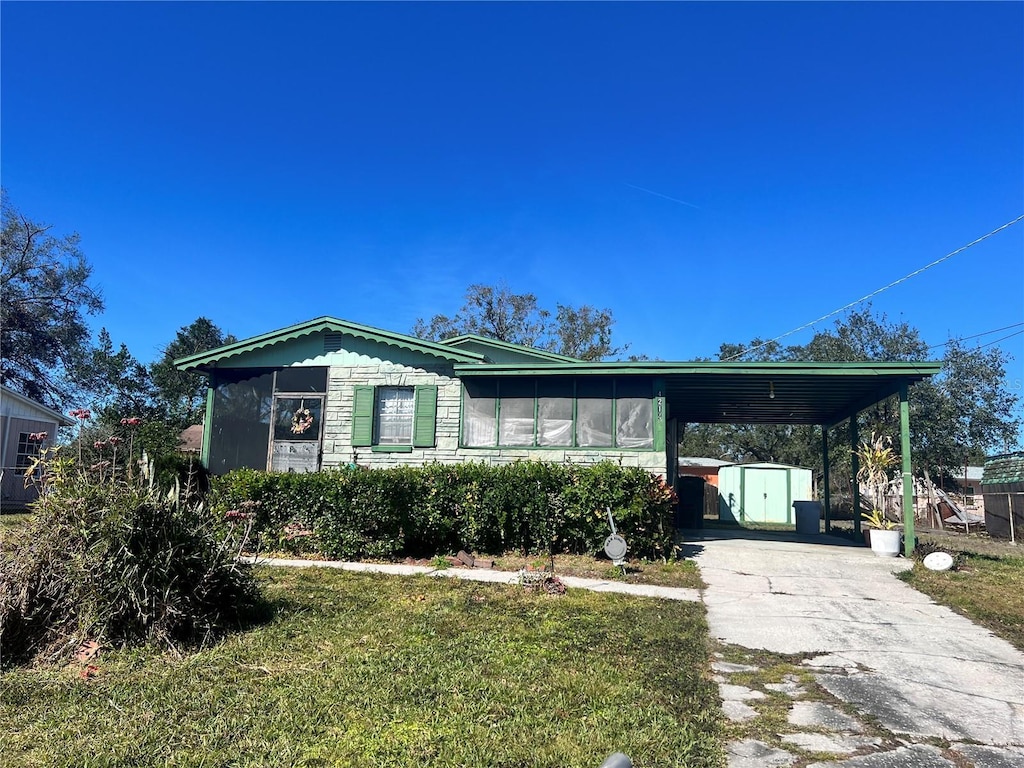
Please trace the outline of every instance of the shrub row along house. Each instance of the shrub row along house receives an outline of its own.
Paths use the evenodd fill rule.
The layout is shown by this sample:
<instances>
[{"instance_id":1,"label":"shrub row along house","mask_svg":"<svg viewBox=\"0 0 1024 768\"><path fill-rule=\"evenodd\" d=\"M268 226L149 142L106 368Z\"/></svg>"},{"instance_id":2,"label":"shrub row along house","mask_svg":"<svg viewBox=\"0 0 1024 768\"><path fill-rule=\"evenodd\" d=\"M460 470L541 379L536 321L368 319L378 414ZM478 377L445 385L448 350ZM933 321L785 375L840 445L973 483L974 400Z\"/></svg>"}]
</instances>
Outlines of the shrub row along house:
<instances>
[{"instance_id":1,"label":"shrub row along house","mask_svg":"<svg viewBox=\"0 0 1024 768\"><path fill-rule=\"evenodd\" d=\"M605 460L647 469L674 483L677 474L676 425L689 422L822 425L823 455L827 455L828 430L884 398L900 394L903 434L909 434L908 389L914 383L938 372L939 363L588 362L474 335L464 335L437 343L326 316L175 361L180 369L207 373L209 384L202 452L204 464L216 475L238 468L303 472L352 464L373 467L476 461L494 465L524 459L587 464ZM910 459L905 440L904 463L908 472Z\"/></svg>"}]
</instances>

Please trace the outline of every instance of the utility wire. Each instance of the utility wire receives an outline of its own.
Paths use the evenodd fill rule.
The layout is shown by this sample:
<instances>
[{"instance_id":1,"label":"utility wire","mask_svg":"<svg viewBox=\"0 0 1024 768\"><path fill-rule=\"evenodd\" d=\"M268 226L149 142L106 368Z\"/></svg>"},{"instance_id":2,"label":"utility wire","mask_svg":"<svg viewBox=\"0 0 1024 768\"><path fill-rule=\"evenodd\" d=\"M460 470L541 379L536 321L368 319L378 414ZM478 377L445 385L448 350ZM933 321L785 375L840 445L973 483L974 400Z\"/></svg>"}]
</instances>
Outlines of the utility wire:
<instances>
[{"instance_id":1,"label":"utility wire","mask_svg":"<svg viewBox=\"0 0 1024 768\"><path fill-rule=\"evenodd\" d=\"M1024 330L1021 330L991 342L982 345L978 345L975 349L983 349L987 347L992 346L1008 339L1019 335L1024 334Z\"/></svg>"},{"instance_id":2,"label":"utility wire","mask_svg":"<svg viewBox=\"0 0 1024 768\"><path fill-rule=\"evenodd\" d=\"M1021 322L1000 328L991 330L968 336L960 337L941 343L932 345L926 348L926 351L951 344L955 342L960 342L976 338L1009 329L1024 326L1024 322ZM1016 333L1004 338L1008 338L1018 334Z\"/></svg>"},{"instance_id":3,"label":"utility wire","mask_svg":"<svg viewBox=\"0 0 1024 768\"><path fill-rule=\"evenodd\" d=\"M745 349L738 353L722 359L724 361L730 361L801 331L811 327L846 310L914 277L1004 230L1024 220L1023 214L967 244L916 270L864 296L818 318L769 340Z\"/></svg>"}]
</instances>

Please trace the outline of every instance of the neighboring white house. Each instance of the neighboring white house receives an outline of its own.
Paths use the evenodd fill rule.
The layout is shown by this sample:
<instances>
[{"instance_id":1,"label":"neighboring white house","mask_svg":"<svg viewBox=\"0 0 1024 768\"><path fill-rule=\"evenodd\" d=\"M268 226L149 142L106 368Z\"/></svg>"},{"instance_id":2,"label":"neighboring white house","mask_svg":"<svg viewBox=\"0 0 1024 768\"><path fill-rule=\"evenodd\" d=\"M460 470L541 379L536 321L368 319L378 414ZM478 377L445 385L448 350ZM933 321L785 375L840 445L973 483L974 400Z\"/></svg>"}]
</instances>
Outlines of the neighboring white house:
<instances>
[{"instance_id":1,"label":"neighboring white house","mask_svg":"<svg viewBox=\"0 0 1024 768\"><path fill-rule=\"evenodd\" d=\"M33 486L25 487L25 470L46 446L53 445L59 426L73 426L73 420L50 408L32 400L5 386L0 385L0 512L20 510L37 497L37 490Z\"/></svg>"}]
</instances>

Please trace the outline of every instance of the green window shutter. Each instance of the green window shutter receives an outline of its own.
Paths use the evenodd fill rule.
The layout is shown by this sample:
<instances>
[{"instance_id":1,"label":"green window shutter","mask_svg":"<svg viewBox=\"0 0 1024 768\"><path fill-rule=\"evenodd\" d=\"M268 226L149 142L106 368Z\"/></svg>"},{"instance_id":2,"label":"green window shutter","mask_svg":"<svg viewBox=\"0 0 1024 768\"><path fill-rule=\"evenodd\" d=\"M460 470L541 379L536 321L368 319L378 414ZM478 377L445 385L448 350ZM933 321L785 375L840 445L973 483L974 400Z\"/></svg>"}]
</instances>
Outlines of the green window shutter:
<instances>
[{"instance_id":1,"label":"green window shutter","mask_svg":"<svg viewBox=\"0 0 1024 768\"><path fill-rule=\"evenodd\" d=\"M415 394L413 443L414 447L433 447L435 443L435 433L437 402L437 386L431 385L415 386Z\"/></svg>"},{"instance_id":2,"label":"green window shutter","mask_svg":"<svg viewBox=\"0 0 1024 768\"><path fill-rule=\"evenodd\" d=\"M666 433L667 407L665 395L665 379L654 379L653 384L653 424L654 450L661 451L666 451Z\"/></svg>"},{"instance_id":3,"label":"green window shutter","mask_svg":"<svg viewBox=\"0 0 1024 768\"><path fill-rule=\"evenodd\" d=\"M351 444L355 446L368 446L372 445L373 429L374 391L373 386L354 386L353 391L353 406Z\"/></svg>"}]
</instances>

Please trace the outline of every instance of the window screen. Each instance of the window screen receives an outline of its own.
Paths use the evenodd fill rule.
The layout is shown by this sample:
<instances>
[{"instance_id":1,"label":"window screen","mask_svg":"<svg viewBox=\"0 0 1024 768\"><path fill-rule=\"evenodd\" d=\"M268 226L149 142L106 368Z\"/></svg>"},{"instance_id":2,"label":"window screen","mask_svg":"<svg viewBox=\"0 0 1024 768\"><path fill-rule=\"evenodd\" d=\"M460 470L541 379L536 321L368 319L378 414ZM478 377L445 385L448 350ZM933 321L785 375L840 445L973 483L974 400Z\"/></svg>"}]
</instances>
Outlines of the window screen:
<instances>
[{"instance_id":1,"label":"window screen","mask_svg":"<svg viewBox=\"0 0 1024 768\"><path fill-rule=\"evenodd\" d=\"M320 397L305 398L280 396L275 398L274 437L275 441L319 441L322 421L322 408L323 402Z\"/></svg>"},{"instance_id":2,"label":"window screen","mask_svg":"<svg viewBox=\"0 0 1024 768\"><path fill-rule=\"evenodd\" d=\"M534 400L535 386L533 380L512 380L501 382L499 391L500 395L499 412L499 446L525 446L533 445L534 418Z\"/></svg>"},{"instance_id":3,"label":"window screen","mask_svg":"<svg viewBox=\"0 0 1024 768\"><path fill-rule=\"evenodd\" d=\"M328 369L324 367L292 367L279 370L276 375L275 392L296 393L301 392L322 393L327 392L327 375Z\"/></svg>"},{"instance_id":4,"label":"window screen","mask_svg":"<svg viewBox=\"0 0 1024 768\"><path fill-rule=\"evenodd\" d=\"M539 380L537 387L537 444L541 446L571 446L573 442L573 382L567 381Z\"/></svg>"},{"instance_id":5,"label":"window screen","mask_svg":"<svg viewBox=\"0 0 1024 768\"><path fill-rule=\"evenodd\" d=\"M375 426L377 433L375 443L381 445L412 445L414 412L415 408L414 391L411 387L377 387L376 413Z\"/></svg>"},{"instance_id":6,"label":"window screen","mask_svg":"<svg viewBox=\"0 0 1024 768\"><path fill-rule=\"evenodd\" d=\"M222 474L237 468L267 469L272 403L273 372L256 369L219 372L216 378L210 440L209 467L213 474Z\"/></svg>"},{"instance_id":7,"label":"window screen","mask_svg":"<svg viewBox=\"0 0 1024 768\"><path fill-rule=\"evenodd\" d=\"M577 424L576 429L577 445L585 447L608 447L612 445L612 382L608 380L594 380L582 379L577 382Z\"/></svg>"},{"instance_id":8,"label":"window screen","mask_svg":"<svg viewBox=\"0 0 1024 768\"><path fill-rule=\"evenodd\" d=\"M464 383L463 434L463 444L467 446L496 446L497 430L496 410L497 398L497 387L494 381L467 379Z\"/></svg>"},{"instance_id":9,"label":"window screen","mask_svg":"<svg viewBox=\"0 0 1024 768\"><path fill-rule=\"evenodd\" d=\"M623 380L616 383L616 446L628 448L653 448L653 414L652 385L650 381L639 381Z\"/></svg>"}]
</instances>

